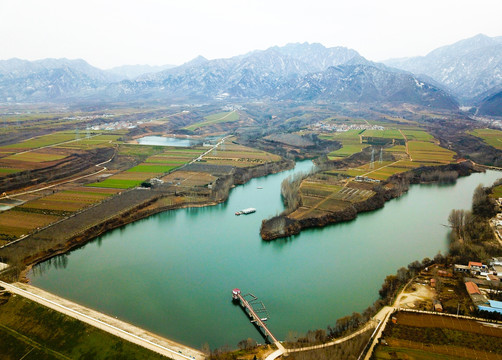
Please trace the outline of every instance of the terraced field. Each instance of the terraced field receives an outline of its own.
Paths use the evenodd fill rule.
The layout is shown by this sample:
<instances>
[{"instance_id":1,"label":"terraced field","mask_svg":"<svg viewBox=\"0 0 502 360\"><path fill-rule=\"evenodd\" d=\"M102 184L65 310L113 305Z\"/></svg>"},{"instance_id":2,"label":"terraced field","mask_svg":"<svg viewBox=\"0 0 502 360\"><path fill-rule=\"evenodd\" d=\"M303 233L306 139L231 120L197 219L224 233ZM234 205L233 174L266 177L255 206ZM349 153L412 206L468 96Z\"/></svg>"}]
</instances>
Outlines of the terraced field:
<instances>
[{"instance_id":1,"label":"terraced field","mask_svg":"<svg viewBox=\"0 0 502 360\"><path fill-rule=\"evenodd\" d=\"M75 140L75 133L71 132L57 132L55 133L38 137L14 144L4 146L0 147L0 152L9 151L16 152L20 150L26 150L35 149L43 147L57 144L72 140Z\"/></svg>"},{"instance_id":2,"label":"terraced field","mask_svg":"<svg viewBox=\"0 0 502 360\"><path fill-rule=\"evenodd\" d=\"M102 134L89 137L83 137L78 140L56 146L59 148L74 149L80 149L85 150L106 147L112 146L117 142L121 135L113 134Z\"/></svg>"},{"instance_id":3,"label":"terraced field","mask_svg":"<svg viewBox=\"0 0 502 360\"><path fill-rule=\"evenodd\" d=\"M405 129L400 131L406 136L407 140L428 141L432 141L434 140L433 136L426 132L422 130L411 130Z\"/></svg>"},{"instance_id":4,"label":"terraced field","mask_svg":"<svg viewBox=\"0 0 502 360\"><path fill-rule=\"evenodd\" d=\"M29 233L35 229L43 227L58 220L63 217L60 215L49 215L42 212L29 212L12 209L12 210L5 211L0 213L0 246L13 240L21 236Z\"/></svg>"},{"instance_id":5,"label":"terraced field","mask_svg":"<svg viewBox=\"0 0 502 360\"><path fill-rule=\"evenodd\" d=\"M203 161L209 164L234 166L239 167L249 167L271 162L280 161L280 156L263 151L236 144L226 144L215 150L204 157Z\"/></svg>"},{"instance_id":6,"label":"terraced field","mask_svg":"<svg viewBox=\"0 0 502 360\"><path fill-rule=\"evenodd\" d=\"M196 129L224 122L231 122L239 120L239 113L236 111L232 111L230 112L222 112L204 117L205 121L199 122L186 127L185 128L186 130L195 131Z\"/></svg>"},{"instance_id":7,"label":"terraced field","mask_svg":"<svg viewBox=\"0 0 502 360\"><path fill-rule=\"evenodd\" d=\"M384 130L366 130L363 135L366 137L384 138L389 139L403 139L402 135L398 129L386 129Z\"/></svg>"},{"instance_id":8,"label":"terraced field","mask_svg":"<svg viewBox=\"0 0 502 360\"><path fill-rule=\"evenodd\" d=\"M330 184L309 180L304 180L300 187L301 203L301 207L288 216L297 220L308 217L316 217L326 215L327 213L342 210L354 203L366 200L375 194L370 188L363 185L350 184L345 187L340 184Z\"/></svg>"},{"instance_id":9,"label":"terraced field","mask_svg":"<svg viewBox=\"0 0 502 360\"><path fill-rule=\"evenodd\" d=\"M436 144L432 142L420 141L408 141L408 146L410 155L413 161L418 162L434 163L443 164L451 163L455 155L453 151L443 148Z\"/></svg>"},{"instance_id":10,"label":"terraced field","mask_svg":"<svg viewBox=\"0 0 502 360\"><path fill-rule=\"evenodd\" d=\"M498 130L490 129L477 129L470 132L469 133L479 138L483 139L484 142L493 147L497 149L502 150L502 131Z\"/></svg>"},{"instance_id":11,"label":"terraced field","mask_svg":"<svg viewBox=\"0 0 502 360\"><path fill-rule=\"evenodd\" d=\"M350 156L361 151L370 144L361 144L360 136L363 132L363 130L349 130L344 132L338 132L331 134L324 134L320 136L322 139L339 141L342 144L342 148L331 152L327 155L330 160L335 160Z\"/></svg>"},{"instance_id":12,"label":"terraced field","mask_svg":"<svg viewBox=\"0 0 502 360\"><path fill-rule=\"evenodd\" d=\"M32 200L14 208L0 213L0 243L10 241L20 236L30 233L38 228L43 227L62 218L92 205L98 203L120 191L117 189L96 189L85 187L76 187L71 190L66 190Z\"/></svg>"}]
</instances>

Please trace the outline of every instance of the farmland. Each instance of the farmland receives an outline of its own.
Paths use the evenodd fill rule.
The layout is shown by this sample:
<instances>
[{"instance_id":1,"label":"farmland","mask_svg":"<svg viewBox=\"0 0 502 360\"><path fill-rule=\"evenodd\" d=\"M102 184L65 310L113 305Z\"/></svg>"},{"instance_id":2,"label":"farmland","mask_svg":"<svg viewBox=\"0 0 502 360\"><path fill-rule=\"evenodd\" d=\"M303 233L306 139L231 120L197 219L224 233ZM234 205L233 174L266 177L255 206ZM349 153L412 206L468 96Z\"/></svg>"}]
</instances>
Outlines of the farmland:
<instances>
[{"instance_id":1,"label":"farmland","mask_svg":"<svg viewBox=\"0 0 502 360\"><path fill-rule=\"evenodd\" d=\"M279 156L263 151L232 143L223 145L218 149L211 152L211 153L204 157L204 162L215 165L224 165L240 167L244 168L245 167L255 166L269 162L274 162L280 160Z\"/></svg>"},{"instance_id":2,"label":"farmland","mask_svg":"<svg viewBox=\"0 0 502 360\"><path fill-rule=\"evenodd\" d=\"M400 312L395 316L396 323L389 323L384 332L383 337L388 346L378 345L372 359L391 359L396 358L435 359L455 359L459 357L469 359L499 359L502 355L502 329L476 321L451 317L404 312Z\"/></svg>"},{"instance_id":3,"label":"farmland","mask_svg":"<svg viewBox=\"0 0 502 360\"><path fill-rule=\"evenodd\" d=\"M307 179L302 182L300 188L301 206L288 216L293 219L298 220L310 217L318 217L326 215L328 213L342 210L348 207L352 204L366 200L375 194L370 188L360 184L354 183L347 186L342 186L342 182L338 181L335 175L329 182L324 178L321 179L313 177Z\"/></svg>"},{"instance_id":4,"label":"farmland","mask_svg":"<svg viewBox=\"0 0 502 360\"><path fill-rule=\"evenodd\" d=\"M493 147L497 149L502 150L502 131L498 130L490 129L477 129L472 131L471 130L470 134L482 139L484 142Z\"/></svg>"},{"instance_id":5,"label":"farmland","mask_svg":"<svg viewBox=\"0 0 502 360\"><path fill-rule=\"evenodd\" d=\"M443 148L436 144L434 138L429 134L422 130L402 130L403 134L408 138L408 136L418 140L407 140L406 145L395 145L388 147L376 147L373 164L368 163L355 168L337 170L330 173L338 173L354 177L357 176L367 176L379 180L385 180L395 174L408 171L421 166L431 166L447 164L453 162L455 154L453 151ZM396 132L388 132L387 136L396 135ZM380 154L386 161L380 161Z\"/></svg>"},{"instance_id":6,"label":"farmland","mask_svg":"<svg viewBox=\"0 0 502 360\"><path fill-rule=\"evenodd\" d=\"M210 173L200 172L180 171L177 175L169 176L173 172L208 151L209 147L178 147L156 146L123 143L118 141L119 134L103 134L63 143L54 140L45 142L54 144L43 148L29 149L3 158L0 176L14 173L17 169L13 168L15 163L21 171L57 165L58 161L65 160L73 153L84 153L91 150L98 150L103 146L116 152L109 166L86 176L77 183L54 184L54 190L46 190L30 195L19 196L20 201L11 208L0 213L0 244L5 244L24 236L36 233L48 226L94 206L99 205L109 198L126 190L134 188L153 178L162 179L156 183L178 184L176 190L180 192L179 196L169 195L171 190L166 192L164 200L159 200L159 206L183 205L187 202L196 202L207 201L208 193L208 185L213 183L218 179ZM208 164L217 168L221 165L246 168L280 160L280 157L263 151L239 145L229 140L217 149L214 149L197 163L201 165ZM24 160L14 162L10 157L18 157ZM132 197L135 201L141 201L142 197Z\"/></svg>"},{"instance_id":7,"label":"farmland","mask_svg":"<svg viewBox=\"0 0 502 360\"><path fill-rule=\"evenodd\" d=\"M349 130L345 132L339 132L328 135L325 134L321 135L321 138L331 140L339 141L342 145L340 149L333 151L328 154L328 158L331 160L334 160L342 158L347 157L361 151L366 147L370 145L366 144L362 144L360 138L362 131L360 130Z\"/></svg>"},{"instance_id":8,"label":"farmland","mask_svg":"<svg viewBox=\"0 0 502 360\"><path fill-rule=\"evenodd\" d=\"M194 131L200 128L206 127L212 125L225 122L233 122L239 120L239 115L235 110L230 112L222 112L215 114L209 115L205 117L205 121L195 123L189 126L185 127L186 130Z\"/></svg>"},{"instance_id":9,"label":"farmland","mask_svg":"<svg viewBox=\"0 0 502 360\"><path fill-rule=\"evenodd\" d=\"M278 217L287 217L292 224L318 224L322 226L327 223L347 220L355 217L357 212L371 210L381 206L379 198L374 196L378 191L382 191L381 182L386 181L392 176L425 166L437 166L446 165L454 162L455 153L438 145L437 140L425 131L412 126L404 126L402 130L397 128L390 128L383 130L350 130L336 134L327 134L324 130L320 136L324 139L335 139L341 142L350 141L353 151L357 151L359 146L366 145L366 149L359 154L356 161L345 160L342 156L331 157L334 155L356 155L343 152L346 147L328 154L328 158L334 162L323 164L326 168L301 180L300 186L294 190L297 194L293 206ZM272 218L269 222L265 221L262 225L262 237L267 240L285 235L278 235L276 224L280 224L279 220ZM301 226L296 227L291 224L290 229L296 233ZM361 138L364 143L357 145ZM387 191L394 187L390 184ZM288 234L284 230L280 234Z\"/></svg>"},{"instance_id":10,"label":"farmland","mask_svg":"<svg viewBox=\"0 0 502 360\"><path fill-rule=\"evenodd\" d=\"M497 199L498 198L502 198L502 185L499 185L494 188L492 193L491 196L492 197Z\"/></svg>"},{"instance_id":11,"label":"farmland","mask_svg":"<svg viewBox=\"0 0 502 360\"><path fill-rule=\"evenodd\" d=\"M50 146L63 143L68 141L75 140L75 133L67 132L58 132L51 134L42 136L30 139L14 144L0 147L0 151L15 150L24 150L35 149L43 147Z\"/></svg>"},{"instance_id":12,"label":"farmland","mask_svg":"<svg viewBox=\"0 0 502 360\"><path fill-rule=\"evenodd\" d=\"M83 187L75 187L71 190L67 190L34 199L12 209L6 211L0 212L0 243L6 243L22 235L28 234L39 228L46 226L75 212L100 202L118 192L118 190L112 189L108 190Z\"/></svg>"},{"instance_id":13,"label":"farmland","mask_svg":"<svg viewBox=\"0 0 502 360\"><path fill-rule=\"evenodd\" d=\"M205 150L204 148L194 149L177 148L155 147L136 145L127 148L122 152L129 155L133 154L139 157L150 154L144 161L137 165L124 171L111 176L102 181L92 183L87 185L93 187L97 187L123 189L133 188L139 185L144 181L156 177L158 177L175 169L202 154ZM161 150L165 151L158 153Z\"/></svg>"}]
</instances>

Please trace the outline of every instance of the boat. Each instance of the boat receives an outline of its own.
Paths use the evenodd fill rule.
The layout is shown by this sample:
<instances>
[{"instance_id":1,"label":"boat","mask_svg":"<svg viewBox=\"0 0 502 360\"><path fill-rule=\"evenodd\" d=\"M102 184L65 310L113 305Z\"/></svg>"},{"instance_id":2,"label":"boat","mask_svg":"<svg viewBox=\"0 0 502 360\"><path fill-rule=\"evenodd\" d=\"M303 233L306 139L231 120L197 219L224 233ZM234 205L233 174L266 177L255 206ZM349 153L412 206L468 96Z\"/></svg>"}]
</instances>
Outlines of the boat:
<instances>
[{"instance_id":1,"label":"boat","mask_svg":"<svg viewBox=\"0 0 502 360\"><path fill-rule=\"evenodd\" d=\"M235 212L235 215L239 215L246 214L244 215L250 214L256 212L256 209L254 208L248 208L244 209L240 211Z\"/></svg>"},{"instance_id":2,"label":"boat","mask_svg":"<svg viewBox=\"0 0 502 360\"><path fill-rule=\"evenodd\" d=\"M259 186L258 185L257 189L263 189L263 187Z\"/></svg>"}]
</instances>

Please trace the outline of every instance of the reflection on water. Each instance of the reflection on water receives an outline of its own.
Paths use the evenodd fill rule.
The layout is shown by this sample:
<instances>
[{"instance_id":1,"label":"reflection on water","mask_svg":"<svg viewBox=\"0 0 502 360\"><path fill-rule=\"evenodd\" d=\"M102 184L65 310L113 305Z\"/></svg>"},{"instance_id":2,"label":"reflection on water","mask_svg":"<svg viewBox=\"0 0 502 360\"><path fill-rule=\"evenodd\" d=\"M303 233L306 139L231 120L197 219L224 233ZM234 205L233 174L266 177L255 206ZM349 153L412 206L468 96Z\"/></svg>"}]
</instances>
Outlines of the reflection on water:
<instances>
[{"instance_id":1,"label":"reflection on water","mask_svg":"<svg viewBox=\"0 0 502 360\"><path fill-rule=\"evenodd\" d=\"M187 147L203 145L205 139L183 138L174 137L154 136L146 136L141 138L137 139L138 143L142 145L168 146Z\"/></svg>"},{"instance_id":2,"label":"reflection on water","mask_svg":"<svg viewBox=\"0 0 502 360\"><path fill-rule=\"evenodd\" d=\"M71 253L59 264L47 262L36 266L31 276L34 285L133 323L165 336L198 348L207 341L212 348L227 344L233 347L241 340L250 337L262 342L259 334L243 313L231 305L231 290L238 286L244 293L252 292L264 302L270 314L269 327L278 338L285 339L289 331L304 332L334 324L336 319L356 311L361 312L376 299L384 277L417 259L433 256L447 249L447 219L451 208L469 208L474 188L481 182L490 185L500 174L492 171L458 179L456 184L447 186L416 185L400 198L389 202L381 209L360 215L351 222L307 230L296 236L271 242L262 241L259 235L261 221L281 211L283 207L280 192L281 181L290 174L309 170L311 161L299 162L295 169L253 180L232 190L228 201L220 205L202 208L183 209L161 213L104 234L94 241ZM258 212L248 215L234 216L235 211L254 206Z\"/></svg>"},{"instance_id":3,"label":"reflection on water","mask_svg":"<svg viewBox=\"0 0 502 360\"><path fill-rule=\"evenodd\" d=\"M69 260L69 256L66 254L61 254L63 255L58 255L43 262L33 267L31 273L35 276L40 276L47 272L49 269L53 268L57 270L60 269L66 269L68 265Z\"/></svg>"}]
</instances>

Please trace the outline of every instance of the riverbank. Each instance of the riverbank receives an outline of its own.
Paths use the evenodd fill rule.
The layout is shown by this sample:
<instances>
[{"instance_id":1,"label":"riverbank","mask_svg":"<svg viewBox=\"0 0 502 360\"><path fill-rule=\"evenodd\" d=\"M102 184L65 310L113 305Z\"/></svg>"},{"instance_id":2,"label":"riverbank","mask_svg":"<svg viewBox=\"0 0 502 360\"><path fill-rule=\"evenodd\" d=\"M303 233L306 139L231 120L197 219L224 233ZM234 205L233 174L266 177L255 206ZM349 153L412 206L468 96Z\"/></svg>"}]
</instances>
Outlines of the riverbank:
<instances>
[{"instance_id":1,"label":"riverbank","mask_svg":"<svg viewBox=\"0 0 502 360\"><path fill-rule=\"evenodd\" d=\"M260 342L257 331L230 302L230 290L238 287L261 298L270 313L269 327L278 339L288 339L289 330L301 332L334 323L336 319L356 311L361 312L377 297L383 278L403 265L447 250L447 218L451 208L469 208L474 188L480 183L490 184L499 176L493 170L461 178L454 184L445 186L413 186L406 195L390 202L381 210L361 215L354 221L321 229L310 229L291 239L271 242L261 241L259 234L261 220L284 210L279 190L282 180L294 174L309 172L313 162L297 162L295 169L255 179L232 190L228 200L216 206L164 212L108 232L79 249L36 266L29 275L33 285L137 325L196 348L206 341L214 348L226 345L235 346L239 341L251 337ZM234 211L248 207L257 208L256 214L237 218ZM351 271L355 264L372 266L371 272L359 275ZM180 323L185 324L183 329L176 327ZM348 290L340 293L341 287Z\"/></svg>"},{"instance_id":2,"label":"riverbank","mask_svg":"<svg viewBox=\"0 0 502 360\"><path fill-rule=\"evenodd\" d=\"M27 282L26 275L33 265L69 251L85 244L103 233L161 212L185 208L213 206L225 202L228 198L230 189L236 185L243 184L253 178L269 175L292 168L294 164L291 160L282 160L272 163L267 163L245 168L231 168L227 166L217 178L211 187L202 187L195 192L184 191L181 187L176 184L167 185L163 184L148 189L142 188L131 189L88 209L33 234L14 244L0 249L0 256L8 260L11 265L11 270L8 274L9 280L14 281L21 279ZM213 165L210 170L217 171L218 167Z\"/></svg>"},{"instance_id":3,"label":"riverbank","mask_svg":"<svg viewBox=\"0 0 502 360\"><path fill-rule=\"evenodd\" d=\"M324 202L331 200L338 201L336 210L329 209L319 213L310 209L302 212L301 201L296 209L288 209L278 216L262 221L260 232L262 239L268 241L299 234L303 229L326 226L332 224L354 220L359 213L372 211L382 208L386 202L396 198L407 192L410 184L423 184L436 182L438 180L424 175L432 173L439 178L441 173L448 174L455 173L460 177L467 176L475 172L483 172L482 168L469 161L433 167L422 167L403 173L394 175L384 182L376 182L366 181L355 184L350 187L349 182L345 184L344 188L351 188L347 194L351 197L358 192L373 193L369 196L357 201L345 202L344 206L340 207L338 198L332 195L328 196ZM344 192L343 188L340 193Z\"/></svg>"}]
</instances>

